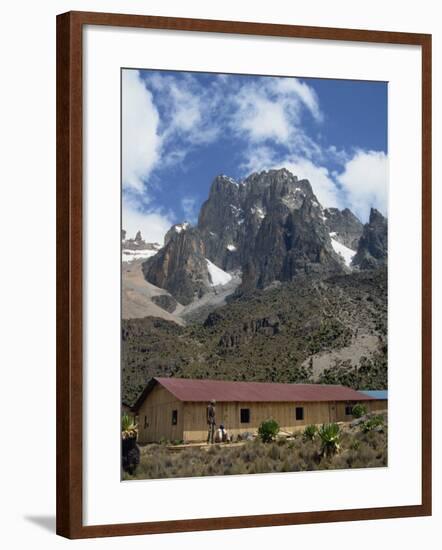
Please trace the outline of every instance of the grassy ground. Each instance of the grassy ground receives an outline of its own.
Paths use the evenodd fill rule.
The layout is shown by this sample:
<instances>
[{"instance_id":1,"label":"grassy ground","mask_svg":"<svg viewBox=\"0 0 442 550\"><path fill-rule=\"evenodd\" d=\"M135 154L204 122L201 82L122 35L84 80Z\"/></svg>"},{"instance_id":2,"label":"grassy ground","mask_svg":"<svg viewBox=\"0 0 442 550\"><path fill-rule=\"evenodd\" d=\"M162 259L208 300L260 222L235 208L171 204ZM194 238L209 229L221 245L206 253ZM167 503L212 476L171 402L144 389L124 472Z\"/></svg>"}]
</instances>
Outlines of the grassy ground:
<instances>
[{"instance_id":1,"label":"grassy ground","mask_svg":"<svg viewBox=\"0 0 442 550\"><path fill-rule=\"evenodd\" d=\"M280 439L272 443L263 443L257 439L239 444L226 444L203 447L190 446L181 450L177 450L165 444L150 444L141 447L141 461L134 475L124 474L124 480L224 475L342 469L383 467L387 466L387 429L385 425L383 432L372 431L364 433L359 426L352 428L348 426L342 429L339 452L330 457L324 457L321 451L321 443L318 437L311 441L304 438L302 434L297 434L292 438Z\"/></svg>"}]
</instances>

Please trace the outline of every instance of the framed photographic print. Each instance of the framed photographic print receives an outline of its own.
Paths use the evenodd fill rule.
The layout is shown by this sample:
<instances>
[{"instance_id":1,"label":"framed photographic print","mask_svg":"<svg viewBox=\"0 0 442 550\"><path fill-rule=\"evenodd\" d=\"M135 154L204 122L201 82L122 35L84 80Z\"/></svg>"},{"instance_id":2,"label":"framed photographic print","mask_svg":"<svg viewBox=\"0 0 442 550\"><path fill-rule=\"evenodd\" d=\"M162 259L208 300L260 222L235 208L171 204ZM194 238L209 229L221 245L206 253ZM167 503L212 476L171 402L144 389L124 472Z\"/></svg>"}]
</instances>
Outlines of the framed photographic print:
<instances>
[{"instance_id":1,"label":"framed photographic print","mask_svg":"<svg viewBox=\"0 0 442 550\"><path fill-rule=\"evenodd\" d=\"M57 17L57 533L77 538L431 515L431 35L82 12L70 12Z\"/></svg>"}]
</instances>

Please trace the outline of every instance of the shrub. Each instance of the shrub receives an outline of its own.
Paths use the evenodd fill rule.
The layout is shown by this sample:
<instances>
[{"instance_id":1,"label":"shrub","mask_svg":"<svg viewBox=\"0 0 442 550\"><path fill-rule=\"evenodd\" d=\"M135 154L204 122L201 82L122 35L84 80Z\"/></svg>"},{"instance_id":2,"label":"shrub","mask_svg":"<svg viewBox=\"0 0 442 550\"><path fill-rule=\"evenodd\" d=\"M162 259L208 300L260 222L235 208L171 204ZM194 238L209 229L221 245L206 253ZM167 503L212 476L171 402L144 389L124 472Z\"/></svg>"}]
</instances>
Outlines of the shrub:
<instances>
[{"instance_id":1,"label":"shrub","mask_svg":"<svg viewBox=\"0 0 442 550\"><path fill-rule=\"evenodd\" d=\"M121 424L122 444L121 448L122 454L122 461L121 463L123 471L130 475L134 474L137 467L140 462L140 450L137 444L137 438L138 432L136 423L134 418L125 413L122 415Z\"/></svg>"},{"instance_id":2,"label":"shrub","mask_svg":"<svg viewBox=\"0 0 442 550\"><path fill-rule=\"evenodd\" d=\"M298 460L300 463L300 469L305 470L313 470L317 469L317 465L320 463L321 459L320 448L316 441L307 441L302 442L298 451Z\"/></svg>"},{"instance_id":3,"label":"shrub","mask_svg":"<svg viewBox=\"0 0 442 550\"><path fill-rule=\"evenodd\" d=\"M262 422L258 429L258 436L264 443L268 443L274 441L279 431L279 425L277 421L273 419L269 419Z\"/></svg>"},{"instance_id":4,"label":"shrub","mask_svg":"<svg viewBox=\"0 0 442 550\"><path fill-rule=\"evenodd\" d=\"M121 425L122 435L122 439L136 438L138 431L137 426L133 417L125 413L122 416Z\"/></svg>"},{"instance_id":5,"label":"shrub","mask_svg":"<svg viewBox=\"0 0 442 550\"><path fill-rule=\"evenodd\" d=\"M318 429L316 425L312 424L307 426L306 427L303 433L304 439L312 441L313 440L314 440L317 435L318 431Z\"/></svg>"},{"instance_id":6,"label":"shrub","mask_svg":"<svg viewBox=\"0 0 442 550\"><path fill-rule=\"evenodd\" d=\"M148 444L141 446L140 464L130 471L123 471L123 479L137 479L170 478L196 476L230 475L277 472L288 472L353 468L382 467L388 465L388 417L383 414L384 422L382 432L375 429L363 433L359 425L357 430L344 426L327 425L321 428L313 440L306 440L301 431L295 439L289 439L284 445L280 445L279 434L274 443L264 443L259 436L251 441L245 441L241 446L229 446L217 445L200 447L190 446L180 449L158 444ZM339 434L336 440L329 436L334 430ZM128 439L129 443L136 443L136 439Z\"/></svg>"},{"instance_id":7,"label":"shrub","mask_svg":"<svg viewBox=\"0 0 442 550\"><path fill-rule=\"evenodd\" d=\"M367 409L364 405L358 404L357 404L353 407L352 412L352 414L354 418L360 418L365 415L367 414Z\"/></svg>"},{"instance_id":8,"label":"shrub","mask_svg":"<svg viewBox=\"0 0 442 550\"><path fill-rule=\"evenodd\" d=\"M269 450L268 455L269 458L276 461L280 460L281 456L281 452L279 447L276 445L272 445Z\"/></svg>"},{"instance_id":9,"label":"shrub","mask_svg":"<svg viewBox=\"0 0 442 550\"><path fill-rule=\"evenodd\" d=\"M365 433L378 429L380 431L383 429L384 425L384 419L382 415L377 415L362 423L361 426L362 431Z\"/></svg>"},{"instance_id":10,"label":"shrub","mask_svg":"<svg viewBox=\"0 0 442 550\"><path fill-rule=\"evenodd\" d=\"M321 440L321 451L324 456L331 456L340 450L340 443L341 433L339 425L335 423L329 424L323 424L320 429L318 433Z\"/></svg>"}]
</instances>

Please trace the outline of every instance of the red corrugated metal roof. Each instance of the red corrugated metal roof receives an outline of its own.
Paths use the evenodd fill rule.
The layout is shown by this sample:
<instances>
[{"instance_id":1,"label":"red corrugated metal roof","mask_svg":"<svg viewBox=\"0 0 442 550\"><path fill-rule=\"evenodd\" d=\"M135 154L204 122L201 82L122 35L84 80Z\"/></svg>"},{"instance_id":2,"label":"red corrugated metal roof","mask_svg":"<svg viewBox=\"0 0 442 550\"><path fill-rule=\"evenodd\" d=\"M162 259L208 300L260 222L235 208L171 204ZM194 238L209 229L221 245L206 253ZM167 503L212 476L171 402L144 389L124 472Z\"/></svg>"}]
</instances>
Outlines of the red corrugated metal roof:
<instances>
[{"instance_id":1,"label":"red corrugated metal roof","mask_svg":"<svg viewBox=\"0 0 442 550\"><path fill-rule=\"evenodd\" d=\"M255 382L243 382L197 379L161 378L155 380L181 401L200 401L207 402L212 399L221 402L225 401L256 402L296 402L319 401L368 401L374 399L366 395L350 388L338 385L300 384L269 383ZM146 393L142 393L140 400L144 400Z\"/></svg>"}]
</instances>

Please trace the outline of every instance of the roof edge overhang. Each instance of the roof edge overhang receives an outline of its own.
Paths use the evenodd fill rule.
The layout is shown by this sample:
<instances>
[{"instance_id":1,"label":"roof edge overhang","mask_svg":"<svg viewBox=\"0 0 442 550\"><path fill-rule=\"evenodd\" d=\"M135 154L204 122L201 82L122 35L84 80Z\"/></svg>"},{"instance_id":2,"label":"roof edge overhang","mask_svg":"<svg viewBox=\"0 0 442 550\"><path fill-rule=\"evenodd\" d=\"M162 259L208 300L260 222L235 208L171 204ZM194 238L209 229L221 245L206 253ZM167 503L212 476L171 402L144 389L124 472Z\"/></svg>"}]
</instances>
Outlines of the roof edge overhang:
<instances>
[{"instance_id":1,"label":"roof edge overhang","mask_svg":"<svg viewBox=\"0 0 442 550\"><path fill-rule=\"evenodd\" d=\"M190 402L199 403L206 402L208 399L184 399L175 393L173 390L162 383L162 377L152 377L132 407L133 412L137 413L145 400L152 391L157 385L161 385L178 400L182 402ZM302 402L306 403L311 402L336 402L373 401L377 399L362 392L363 391L354 390L357 395L345 398L324 399L326 398L302 399L297 399L296 402ZM284 403L295 402L295 401L284 399L251 399L250 402L265 402ZM247 402L250 400L226 399L218 399L219 402ZM325 385L331 387L343 387L340 385L334 384L332 385ZM182 380L190 380L185 378ZM239 382L241 385L243 382Z\"/></svg>"},{"instance_id":2,"label":"roof edge overhang","mask_svg":"<svg viewBox=\"0 0 442 550\"><path fill-rule=\"evenodd\" d=\"M132 410L136 413L138 413L139 409L147 397L156 386L161 383L156 379L158 378L154 377L147 383L147 385L146 386L132 407Z\"/></svg>"}]
</instances>

